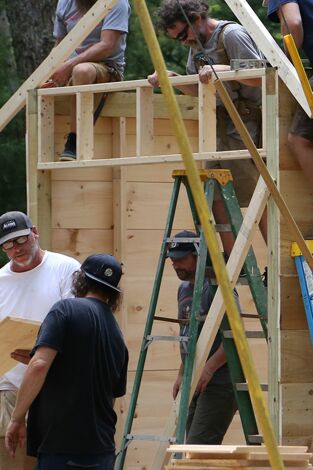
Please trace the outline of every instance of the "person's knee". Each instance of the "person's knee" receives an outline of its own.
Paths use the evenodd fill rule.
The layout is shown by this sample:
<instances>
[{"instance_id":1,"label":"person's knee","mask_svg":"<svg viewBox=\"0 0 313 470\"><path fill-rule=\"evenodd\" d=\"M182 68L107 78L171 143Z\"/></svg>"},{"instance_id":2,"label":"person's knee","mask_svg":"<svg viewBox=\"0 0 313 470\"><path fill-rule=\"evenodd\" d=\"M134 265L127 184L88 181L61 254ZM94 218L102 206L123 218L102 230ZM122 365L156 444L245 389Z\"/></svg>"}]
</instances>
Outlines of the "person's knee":
<instances>
[{"instance_id":1,"label":"person's knee","mask_svg":"<svg viewBox=\"0 0 313 470\"><path fill-rule=\"evenodd\" d=\"M72 81L73 85L80 85L94 83L96 80L96 70L94 66L92 64L88 63L80 63L82 64L78 64L73 68L72 73Z\"/></svg>"}]
</instances>

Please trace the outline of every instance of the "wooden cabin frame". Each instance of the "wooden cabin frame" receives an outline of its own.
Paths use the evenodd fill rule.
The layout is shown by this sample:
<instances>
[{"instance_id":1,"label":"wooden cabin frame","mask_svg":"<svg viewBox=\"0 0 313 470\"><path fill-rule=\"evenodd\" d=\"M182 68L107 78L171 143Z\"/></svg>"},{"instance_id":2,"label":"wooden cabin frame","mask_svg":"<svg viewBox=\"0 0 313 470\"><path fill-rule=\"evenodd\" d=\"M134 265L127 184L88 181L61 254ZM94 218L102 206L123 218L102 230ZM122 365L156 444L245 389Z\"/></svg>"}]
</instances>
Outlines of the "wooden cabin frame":
<instances>
[{"instance_id":1,"label":"wooden cabin frame","mask_svg":"<svg viewBox=\"0 0 313 470\"><path fill-rule=\"evenodd\" d=\"M178 149L167 129L170 125L162 96L154 94L146 80L47 90L35 90L88 34L116 1L98 0L82 20L3 107L0 111L0 131L27 102L27 189L29 213L40 229L42 246L69 253L80 259L94 250L109 249L133 269L133 274L124 276L125 300L118 319L126 335L140 329L136 321L131 322L137 315L143 322L146 297L143 302L133 300L141 286L147 296L147 287L153 276L150 269L155 263L161 228L157 219L162 220L171 183L170 172L182 163ZM269 268L269 407L278 441L287 444L309 444L313 434L312 371L313 357L297 277L289 252L291 240L287 227L261 181L252 204L246 214L244 225L228 267L229 274L234 283L239 272L245 251L251 243L262 206L268 200L269 224L268 264ZM226 72L219 76L224 80L261 75L263 83L263 144L260 152L303 233L312 228L312 197L311 188L286 145L288 128L296 101L311 115L299 81L293 67L245 1L226 0L280 76L279 93L277 76L273 69L252 71ZM199 85L199 99L179 95L178 100L192 143L195 158L201 167L204 161L222 158L249 158L248 151L228 152L215 152L215 98L214 85ZM62 95L77 94L78 126L78 162L57 162L57 154L64 142L59 130L68 127L66 103ZM196 370L200 368L223 308L222 297L217 296L210 317L198 342ZM95 129L98 133L95 139L92 123L93 95L105 91L111 94ZM168 381L173 380L170 372L150 370L153 385L160 383L158 391L164 392L162 375ZM148 461L140 460L141 450L138 446L129 469L142 468ZM188 228L190 220L182 207L176 228ZM171 77L171 84L196 83L198 77ZM174 425L175 409L167 407L168 430ZM151 468L159 469L163 450L158 448ZM99 149L98 142L102 139L109 143L109 151ZM126 407L121 401L119 421L121 428ZM166 271L168 285L171 293L176 284ZM153 360L164 361L164 352L157 351ZM93 217L94 227L88 228L88 216ZM103 122L109 126L109 131L99 130ZM138 343L132 340L130 346L133 351ZM73 224L79 220L78 226L64 223L70 219ZM141 402L138 413L147 406ZM71 214L72 207L78 207L78 212ZM141 229L136 225L140 217L142 221ZM167 296L160 307L168 305ZM157 193L159 206L154 205ZM166 350L166 354L172 355L176 352ZM145 390L152 393L148 383ZM142 234L149 231L147 239Z\"/></svg>"}]
</instances>

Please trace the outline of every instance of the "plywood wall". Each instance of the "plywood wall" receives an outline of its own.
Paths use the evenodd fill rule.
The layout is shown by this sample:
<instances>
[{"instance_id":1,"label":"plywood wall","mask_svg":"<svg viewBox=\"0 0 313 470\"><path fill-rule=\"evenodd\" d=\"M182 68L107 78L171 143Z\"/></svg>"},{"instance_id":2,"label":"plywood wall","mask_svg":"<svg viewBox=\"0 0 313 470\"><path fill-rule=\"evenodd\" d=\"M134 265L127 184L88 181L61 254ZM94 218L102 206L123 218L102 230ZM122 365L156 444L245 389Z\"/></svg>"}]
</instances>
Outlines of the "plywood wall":
<instances>
[{"instance_id":1,"label":"plywood wall","mask_svg":"<svg viewBox=\"0 0 313 470\"><path fill-rule=\"evenodd\" d=\"M293 260L290 256L290 245L292 240L285 224L281 219L281 271L280 275L281 285L281 372L282 394L282 427L283 443L290 444L311 444L313 432L313 347L310 341L298 279ZM280 92L280 179L281 191L305 238L313 235L313 190L287 145L287 133L295 108L295 102L281 83Z\"/></svg>"},{"instance_id":2,"label":"plywood wall","mask_svg":"<svg viewBox=\"0 0 313 470\"><path fill-rule=\"evenodd\" d=\"M172 187L171 171L182 166L175 164L160 164L156 165L139 165L119 168L67 169L58 169L51 172L52 249L71 255L81 260L93 252L113 252L124 264L124 274L123 278L124 300L122 310L118 315L130 352L128 396L117 404L120 415L119 432L126 413L149 303ZM161 434L172 403L171 392L180 362L177 343L152 344L148 354L141 392L139 397L133 431L143 434ZM113 155L135 156L135 137L134 96L121 94L118 104L107 105L95 128L95 158L108 158ZM154 122L154 140L149 154L161 154L178 153L178 146L174 137L172 128L160 101L157 116ZM167 261L156 314L177 318L176 298L178 279ZM137 442L130 445L125 468L131 470L148 469L156 448L155 444ZM186 124L193 150L197 152L198 130L196 100L189 97L180 97L181 106L187 118ZM56 159L62 149L69 126L66 103L57 102L55 123ZM251 340L252 350L260 371L260 380L267 383L267 352L264 340ZM193 227L191 216L186 203L186 196L183 191L178 205L174 226L174 232ZM226 443L244 443L239 417L236 417L226 437ZM177 335L176 324L160 322L155 324L154 334L167 335ZM253 313L254 306L246 288L242 287L240 291L241 301L245 311ZM263 268L266 263L264 243L258 235L255 245ZM126 131L126 139L121 144L120 137L121 125ZM122 121L117 117L123 108L125 116ZM249 329L254 328L250 320Z\"/></svg>"}]
</instances>

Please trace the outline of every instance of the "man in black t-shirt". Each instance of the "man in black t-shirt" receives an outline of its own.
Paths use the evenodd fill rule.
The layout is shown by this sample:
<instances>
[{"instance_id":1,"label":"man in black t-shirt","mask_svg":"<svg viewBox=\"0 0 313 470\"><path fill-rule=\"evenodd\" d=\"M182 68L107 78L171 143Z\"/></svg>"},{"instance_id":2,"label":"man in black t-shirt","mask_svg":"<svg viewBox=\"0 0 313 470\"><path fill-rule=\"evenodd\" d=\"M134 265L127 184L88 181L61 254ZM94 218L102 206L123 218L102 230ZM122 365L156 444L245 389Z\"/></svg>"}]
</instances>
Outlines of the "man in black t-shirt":
<instances>
[{"instance_id":1,"label":"man in black t-shirt","mask_svg":"<svg viewBox=\"0 0 313 470\"><path fill-rule=\"evenodd\" d=\"M231 422L236 410L236 404L221 337L218 333L213 343L210 353L200 377L196 390L189 407L186 434L186 444L221 444L224 436ZM195 277L196 272L198 243L195 242L196 234L186 230L177 234L174 238L191 239L184 242L175 241L170 244L166 255L171 259L173 267L178 277L182 281L178 290L178 318L185 321L180 324L180 336L189 336L189 323L192 306ZM208 280L204 280L200 310L196 315L199 322L199 334L212 302L214 294ZM178 375L173 387L173 398L175 399L181 387L184 369L184 364L187 352L187 346L185 342L180 343L181 360L182 360Z\"/></svg>"},{"instance_id":2,"label":"man in black t-shirt","mask_svg":"<svg viewBox=\"0 0 313 470\"><path fill-rule=\"evenodd\" d=\"M39 469L46 470L93 467L103 470L114 470L115 448L114 440L116 417L113 407L115 398L125 395L127 373L128 353L120 330L112 312L118 307L121 290L117 287L122 274L121 265L112 255L98 254L87 257L80 270L73 275L73 291L76 298L57 302L49 312L40 329L23 382L18 393L16 405L6 435L6 446L13 457L18 445L23 445L26 436L25 416L29 408L27 432L27 447L28 455L37 456Z\"/></svg>"}]
</instances>

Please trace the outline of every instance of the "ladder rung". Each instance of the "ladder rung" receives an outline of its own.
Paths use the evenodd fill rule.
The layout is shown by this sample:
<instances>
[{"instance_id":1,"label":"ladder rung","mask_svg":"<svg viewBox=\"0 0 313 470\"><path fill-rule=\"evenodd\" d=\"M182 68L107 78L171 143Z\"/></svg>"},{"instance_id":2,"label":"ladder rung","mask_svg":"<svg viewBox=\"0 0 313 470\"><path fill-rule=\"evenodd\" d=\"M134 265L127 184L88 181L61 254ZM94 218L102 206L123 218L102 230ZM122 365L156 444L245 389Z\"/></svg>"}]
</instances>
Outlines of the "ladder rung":
<instances>
[{"instance_id":1,"label":"ladder rung","mask_svg":"<svg viewBox=\"0 0 313 470\"><path fill-rule=\"evenodd\" d=\"M249 283L247 278L243 277L238 277L236 285L248 285ZM215 277L211 277L209 273L207 275L207 269L206 272L206 276L210 281L212 286L218 285L218 283Z\"/></svg>"},{"instance_id":2,"label":"ladder rung","mask_svg":"<svg viewBox=\"0 0 313 470\"><path fill-rule=\"evenodd\" d=\"M232 232L231 225L229 224L215 224L215 227L216 231L220 233L221 232Z\"/></svg>"},{"instance_id":3,"label":"ladder rung","mask_svg":"<svg viewBox=\"0 0 313 470\"><path fill-rule=\"evenodd\" d=\"M189 341L189 337L185 336L157 336L147 335L145 339L149 342L155 341L153 340L160 341L174 341L183 342L187 342Z\"/></svg>"},{"instance_id":4,"label":"ladder rung","mask_svg":"<svg viewBox=\"0 0 313 470\"><path fill-rule=\"evenodd\" d=\"M187 238L181 237L175 238L175 235L174 237L170 237L166 238L166 242L169 243L174 242L185 243L189 243L189 244L193 242L199 243L200 241L200 237L191 237Z\"/></svg>"},{"instance_id":5,"label":"ladder rung","mask_svg":"<svg viewBox=\"0 0 313 470\"><path fill-rule=\"evenodd\" d=\"M176 442L176 438L174 437L168 437L160 435L143 435L127 434L126 436L126 440L130 441L134 440L151 441L166 442L170 443L174 443Z\"/></svg>"},{"instance_id":6,"label":"ladder rung","mask_svg":"<svg viewBox=\"0 0 313 470\"><path fill-rule=\"evenodd\" d=\"M248 435L248 440L249 444L261 444L263 443L263 439L262 435L258 434L254 435Z\"/></svg>"},{"instance_id":7,"label":"ladder rung","mask_svg":"<svg viewBox=\"0 0 313 470\"><path fill-rule=\"evenodd\" d=\"M248 391L248 384L246 383L236 383L236 390L239 391ZM260 384L262 390L264 391L268 391L268 384Z\"/></svg>"},{"instance_id":8,"label":"ladder rung","mask_svg":"<svg viewBox=\"0 0 313 470\"><path fill-rule=\"evenodd\" d=\"M257 331L245 331L245 334L247 338L264 338L265 336L263 331L261 330ZM223 333L224 338L233 338L234 336L232 331L230 330L224 330Z\"/></svg>"}]
</instances>

